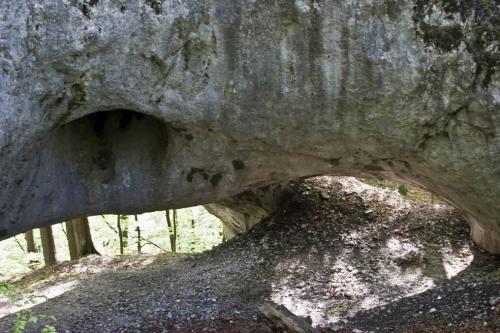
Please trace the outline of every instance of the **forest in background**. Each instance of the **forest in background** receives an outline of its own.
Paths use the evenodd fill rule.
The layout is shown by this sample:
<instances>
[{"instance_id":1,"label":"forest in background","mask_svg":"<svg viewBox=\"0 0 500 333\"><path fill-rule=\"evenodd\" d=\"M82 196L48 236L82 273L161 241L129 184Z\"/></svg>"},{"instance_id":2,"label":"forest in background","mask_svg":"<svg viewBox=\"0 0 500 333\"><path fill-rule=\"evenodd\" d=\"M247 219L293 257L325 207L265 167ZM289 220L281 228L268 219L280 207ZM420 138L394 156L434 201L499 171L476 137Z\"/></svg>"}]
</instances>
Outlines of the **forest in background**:
<instances>
[{"instance_id":1,"label":"forest in background","mask_svg":"<svg viewBox=\"0 0 500 333\"><path fill-rule=\"evenodd\" d=\"M161 211L146 213L138 215L120 215L118 224L118 215L103 215L88 217L88 223L92 244L81 253L70 255L71 238L67 236L73 225L64 222L51 226L54 242L54 251L52 259L44 258L41 233L47 230L33 229L33 235L35 248L30 250L24 233L0 242L0 252L4 255L0 256L0 283L42 267L46 264L52 264L82 257L92 253L108 256L140 254L155 254L168 252L185 253L196 253L208 250L224 241L222 224L220 220L206 211L202 206L173 210L168 210L170 221L167 221L167 211ZM374 186L396 190L405 197L413 201L424 203L441 203L441 199L422 189L407 184L386 180L376 177L368 177L361 180ZM81 228L73 231L77 234L85 233Z\"/></svg>"},{"instance_id":2,"label":"forest in background","mask_svg":"<svg viewBox=\"0 0 500 333\"><path fill-rule=\"evenodd\" d=\"M206 251L223 241L222 223L214 216L210 214L201 206L175 210L176 219L175 238L174 237L174 210L170 210L170 229L167 222L166 210L136 215L120 215L120 227L118 227L118 215L104 215L89 217L88 223L94 247L99 254L109 256L120 255L123 247L123 254L127 255L140 253L151 254L166 252L172 252L172 241L175 241L175 252L182 253L194 253ZM16 276L44 266L44 260L39 229L34 229L33 233L36 252L28 253L27 244L24 233L0 242L0 281L9 280ZM57 262L70 260L70 252L68 244L68 227L66 223L60 223L52 226L52 230L55 247L55 255ZM120 243L119 231L121 227L122 238Z\"/></svg>"}]
</instances>

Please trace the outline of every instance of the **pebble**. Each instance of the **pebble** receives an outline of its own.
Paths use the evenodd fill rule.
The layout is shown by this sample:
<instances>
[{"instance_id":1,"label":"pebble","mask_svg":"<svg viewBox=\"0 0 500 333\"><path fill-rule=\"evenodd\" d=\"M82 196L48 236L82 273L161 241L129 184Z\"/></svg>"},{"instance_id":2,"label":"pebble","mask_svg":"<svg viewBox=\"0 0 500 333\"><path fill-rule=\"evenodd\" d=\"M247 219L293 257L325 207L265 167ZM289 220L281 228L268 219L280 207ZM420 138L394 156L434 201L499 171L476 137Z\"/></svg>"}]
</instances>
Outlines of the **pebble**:
<instances>
[{"instance_id":1,"label":"pebble","mask_svg":"<svg viewBox=\"0 0 500 333\"><path fill-rule=\"evenodd\" d=\"M500 297L495 297L497 298L491 298L489 302L491 306L492 305L493 306L499 303L500 303Z\"/></svg>"}]
</instances>

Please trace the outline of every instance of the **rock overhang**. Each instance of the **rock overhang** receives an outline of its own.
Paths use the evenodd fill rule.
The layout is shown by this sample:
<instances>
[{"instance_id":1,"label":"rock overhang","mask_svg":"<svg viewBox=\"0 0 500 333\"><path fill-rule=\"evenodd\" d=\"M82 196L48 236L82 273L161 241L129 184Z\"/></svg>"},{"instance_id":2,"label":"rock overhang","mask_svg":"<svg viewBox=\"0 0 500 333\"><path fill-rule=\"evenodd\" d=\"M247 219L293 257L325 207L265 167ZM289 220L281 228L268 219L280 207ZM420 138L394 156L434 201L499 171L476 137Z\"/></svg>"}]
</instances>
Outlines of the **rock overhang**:
<instances>
[{"instance_id":1,"label":"rock overhang","mask_svg":"<svg viewBox=\"0 0 500 333\"><path fill-rule=\"evenodd\" d=\"M284 1L270 7L268 1L124 1L100 1L3 1L1 26L0 143L0 237L4 238L27 229L79 215L109 212L137 212L213 202L260 186L306 176L325 174L350 175L375 174L414 182L449 200L469 218L475 241L492 252L500 252L500 141L498 133L500 126L498 72L488 72L488 85L483 85L486 76L475 71L478 54L460 47L449 50L433 50L414 17L419 13L412 1L392 1L391 9L384 3L360 2ZM106 110L111 115L106 122L119 129L120 117L117 110L130 110L146 115L144 122L134 116L133 123L142 129L130 131L130 136L118 136L117 150L132 157L109 167L109 155L81 157L77 164L66 164L66 154L86 151L84 142L59 135L65 128L81 126ZM129 183L124 167L127 163L131 171ZM133 192L126 187L134 183Z\"/></svg>"}]
</instances>

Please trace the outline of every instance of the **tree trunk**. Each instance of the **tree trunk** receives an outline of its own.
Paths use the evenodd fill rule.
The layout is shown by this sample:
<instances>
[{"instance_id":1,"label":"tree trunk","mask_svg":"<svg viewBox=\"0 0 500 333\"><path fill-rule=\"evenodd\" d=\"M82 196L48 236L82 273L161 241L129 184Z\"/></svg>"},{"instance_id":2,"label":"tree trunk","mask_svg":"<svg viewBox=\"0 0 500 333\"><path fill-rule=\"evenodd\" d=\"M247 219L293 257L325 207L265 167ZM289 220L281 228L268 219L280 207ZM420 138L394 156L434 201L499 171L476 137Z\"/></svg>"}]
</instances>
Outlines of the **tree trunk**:
<instances>
[{"instance_id":1,"label":"tree trunk","mask_svg":"<svg viewBox=\"0 0 500 333\"><path fill-rule=\"evenodd\" d=\"M140 225L138 217L138 215L134 215L134 218L137 224L136 230L137 236L137 249L139 254L141 253L142 249L142 245L141 232Z\"/></svg>"},{"instance_id":2,"label":"tree trunk","mask_svg":"<svg viewBox=\"0 0 500 333\"><path fill-rule=\"evenodd\" d=\"M45 226L47 227L40 228L40 233L42 246L45 265L48 266L56 264L55 245L51 226Z\"/></svg>"},{"instance_id":3,"label":"tree trunk","mask_svg":"<svg viewBox=\"0 0 500 333\"><path fill-rule=\"evenodd\" d=\"M196 236L195 225L195 221L193 218L191 221L191 252L193 252L195 251L196 243Z\"/></svg>"},{"instance_id":4,"label":"tree trunk","mask_svg":"<svg viewBox=\"0 0 500 333\"><path fill-rule=\"evenodd\" d=\"M121 221L122 233L123 245L124 249L127 249L129 241L128 222L128 216L126 215L121 215Z\"/></svg>"},{"instance_id":5,"label":"tree trunk","mask_svg":"<svg viewBox=\"0 0 500 333\"><path fill-rule=\"evenodd\" d=\"M141 236L141 231L139 226L136 227L137 239L137 250L140 255L142 249Z\"/></svg>"},{"instance_id":6,"label":"tree trunk","mask_svg":"<svg viewBox=\"0 0 500 333\"><path fill-rule=\"evenodd\" d=\"M177 210L175 209L173 209L173 230L174 248L174 254L177 250Z\"/></svg>"},{"instance_id":7,"label":"tree trunk","mask_svg":"<svg viewBox=\"0 0 500 333\"><path fill-rule=\"evenodd\" d=\"M125 254L124 253L124 245L122 229L121 224L121 216L119 215L117 215L117 226L119 238L120 252L121 255Z\"/></svg>"},{"instance_id":8,"label":"tree trunk","mask_svg":"<svg viewBox=\"0 0 500 333\"><path fill-rule=\"evenodd\" d=\"M176 253L176 232L175 219L173 225L172 222L170 215L170 210L166 210L166 215L168 230L171 248L171 252Z\"/></svg>"},{"instance_id":9,"label":"tree trunk","mask_svg":"<svg viewBox=\"0 0 500 333\"><path fill-rule=\"evenodd\" d=\"M67 222L66 223L66 236L67 238L69 251L71 260L75 260L79 258L78 252L79 253L77 240L76 239L76 235L75 226L76 220L72 220Z\"/></svg>"},{"instance_id":10,"label":"tree trunk","mask_svg":"<svg viewBox=\"0 0 500 333\"><path fill-rule=\"evenodd\" d=\"M75 260L88 255L93 254L100 254L95 248L94 244L92 240L89 224L87 217L82 217L66 222L66 226L67 232L66 232L71 260Z\"/></svg>"},{"instance_id":11,"label":"tree trunk","mask_svg":"<svg viewBox=\"0 0 500 333\"><path fill-rule=\"evenodd\" d=\"M30 253L34 253L38 252L36 248L36 243L35 245L33 230L30 230L25 233L25 237L27 245L27 252Z\"/></svg>"}]
</instances>

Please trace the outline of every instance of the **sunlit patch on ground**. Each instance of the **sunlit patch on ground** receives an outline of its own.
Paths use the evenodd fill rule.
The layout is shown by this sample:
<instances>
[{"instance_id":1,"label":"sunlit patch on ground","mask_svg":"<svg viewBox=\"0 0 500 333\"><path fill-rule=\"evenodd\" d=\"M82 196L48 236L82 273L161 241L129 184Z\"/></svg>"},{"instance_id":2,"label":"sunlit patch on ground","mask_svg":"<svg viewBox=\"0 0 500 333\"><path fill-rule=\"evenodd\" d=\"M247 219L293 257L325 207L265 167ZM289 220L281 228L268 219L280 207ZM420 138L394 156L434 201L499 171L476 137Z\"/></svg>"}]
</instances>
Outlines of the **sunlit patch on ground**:
<instances>
[{"instance_id":1,"label":"sunlit patch on ground","mask_svg":"<svg viewBox=\"0 0 500 333\"><path fill-rule=\"evenodd\" d=\"M117 271L127 271L144 269L144 268L161 264L169 264L190 256L185 254L174 254L166 253L159 255L141 255L119 256L100 256L94 255L83 258L78 261L66 262L54 267L43 268L23 276L19 279L12 280L8 285L8 290L0 294L0 318L13 313L33 307L72 290L86 280L101 273Z\"/></svg>"},{"instance_id":2,"label":"sunlit patch on ground","mask_svg":"<svg viewBox=\"0 0 500 333\"><path fill-rule=\"evenodd\" d=\"M455 252L450 248L443 248L442 269L425 267L425 259L419 249L422 245L408 242L393 237L386 241L385 247L370 254L379 261L375 267L367 266L358 270L351 265L359 260L352 257L350 253L343 253L332 263L328 264L329 260L325 260L326 266L321 275L311 276L304 272L307 277L302 281L297 281L296 277L301 274L301 270L305 270L309 267L303 262L293 261L281 263L282 267L278 267L278 271L288 270L294 272L289 276L282 276L277 283L273 284L272 301L285 306L298 316L310 317L315 325L325 325L338 322L343 318L355 315L359 311L380 307L403 298L419 294L431 289L444 278L450 279L468 267L474 258L470 248L465 245L460 252ZM311 299L311 294L317 296Z\"/></svg>"},{"instance_id":3,"label":"sunlit patch on ground","mask_svg":"<svg viewBox=\"0 0 500 333\"><path fill-rule=\"evenodd\" d=\"M472 243L462 236L461 231L451 232L450 221L444 221L439 215L447 216L451 207L440 204L424 207L416 206L405 200L396 192L390 189L376 189L353 178L344 177L339 180L346 195L354 194L363 197L365 203L372 203L376 206L381 202L392 208L387 214L379 211L375 208L367 207L363 216L376 218L378 222L367 224L360 217L358 228L350 228L343 232L344 226L338 228L337 239L331 241L332 251L318 259L326 249L318 250L311 246L308 254L278 264L271 297L274 302L285 306L298 316L311 317L314 324L322 326L343 321L359 312L381 307L404 298L420 294L432 289L445 280L453 278L466 269L473 261Z\"/></svg>"},{"instance_id":4,"label":"sunlit patch on ground","mask_svg":"<svg viewBox=\"0 0 500 333\"><path fill-rule=\"evenodd\" d=\"M442 262L443 268L445 269L446 277L450 279L458 275L462 271L466 269L474 260L474 256L469 246L464 245L460 250L453 249L449 248L444 248L441 252L443 257Z\"/></svg>"},{"instance_id":5,"label":"sunlit patch on ground","mask_svg":"<svg viewBox=\"0 0 500 333\"><path fill-rule=\"evenodd\" d=\"M72 281L62 282L43 287L27 293L13 299L6 296L0 296L0 318L12 313L31 308L36 305L63 294L64 293L71 290L79 284L79 280L74 280Z\"/></svg>"}]
</instances>

